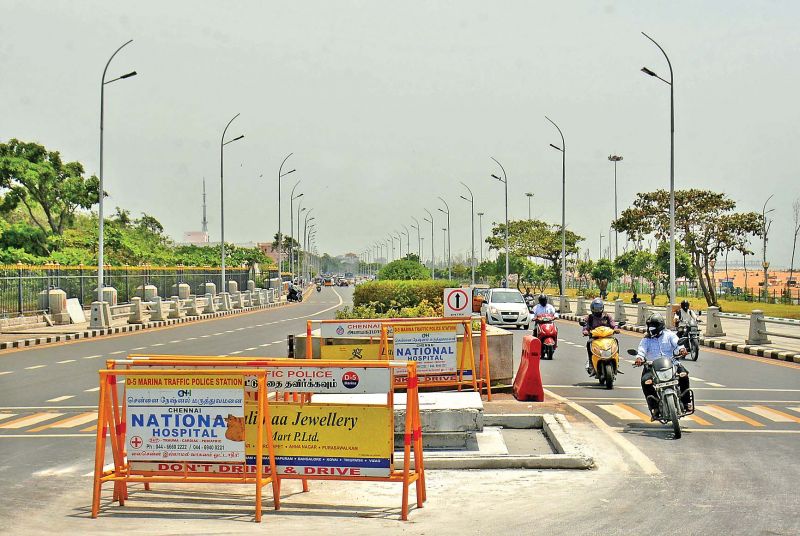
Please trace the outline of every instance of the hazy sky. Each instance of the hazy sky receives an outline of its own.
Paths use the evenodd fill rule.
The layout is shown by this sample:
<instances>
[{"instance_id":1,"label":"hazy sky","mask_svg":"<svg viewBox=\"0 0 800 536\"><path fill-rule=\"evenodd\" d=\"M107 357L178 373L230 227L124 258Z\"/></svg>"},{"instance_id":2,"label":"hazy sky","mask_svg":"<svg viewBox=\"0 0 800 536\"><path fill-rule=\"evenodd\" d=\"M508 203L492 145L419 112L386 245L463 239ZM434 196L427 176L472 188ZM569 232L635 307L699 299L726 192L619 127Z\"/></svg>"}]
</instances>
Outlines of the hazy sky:
<instances>
[{"instance_id":1,"label":"hazy sky","mask_svg":"<svg viewBox=\"0 0 800 536\"><path fill-rule=\"evenodd\" d=\"M567 224L582 235L594 258L613 216L613 167L606 156L619 153L619 210L630 204L636 192L669 187L669 87L639 71L646 65L666 78L668 71L663 55L639 33L645 30L666 48L675 69L676 111L676 186L724 190L745 210L759 210L770 193L775 216L769 254L775 265L788 265L791 252L792 200L800 196L800 31L800 2L731 1L705 2L503 2L331 1L309 2L74 2L0 0L0 141L12 137L39 142L85 164L88 173L98 172L99 94L102 71L109 56L123 41L134 39L112 62L110 77L136 69L140 75L106 86L105 176L109 210L117 205L156 216L173 238L200 227L202 177L208 179L211 240L219 239L219 138L228 119L240 112L229 133L246 137L226 148L226 239L237 242L266 240L277 231L277 169L286 153L297 172L284 179L283 230L289 231L288 194L298 178L305 206L314 208L321 251L356 253L419 218L430 251L430 226L422 220L425 207L435 213L437 257L441 256L443 217L436 196L446 197L451 209L453 256L469 250L469 205L459 198L465 181L476 195L476 211L485 211L484 228L503 218L503 188L490 174L499 171L489 157L499 158L509 174L510 218L527 218L527 191L534 192L534 217L560 222L560 154L547 145L561 141L545 114L561 125L567 144Z\"/></svg>"}]
</instances>

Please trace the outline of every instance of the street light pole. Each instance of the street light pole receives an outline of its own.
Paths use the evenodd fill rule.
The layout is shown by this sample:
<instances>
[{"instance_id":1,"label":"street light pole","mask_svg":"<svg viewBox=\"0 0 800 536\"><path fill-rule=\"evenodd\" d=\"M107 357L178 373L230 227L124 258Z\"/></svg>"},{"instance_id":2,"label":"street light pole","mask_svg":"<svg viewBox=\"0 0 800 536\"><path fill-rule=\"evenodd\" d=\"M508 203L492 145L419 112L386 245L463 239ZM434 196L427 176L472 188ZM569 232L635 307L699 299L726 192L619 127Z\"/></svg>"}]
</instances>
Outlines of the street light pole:
<instances>
[{"instance_id":1,"label":"street light pole","mask_svg":"<svg viewBox=\"0 0 800 536\"><path fill-rule=\"evenodd\" d=\"M407 241L407 256L411 254L410 245L410 234L408 228L405 224L403 224L404 230L405 228L405 233Z\"/></svg>"},{"instance_id":2,"label":"street light pole","mask_svg":"<svg viewBox=\"0 0 800 536\"><path fill-rule=\"evenodd\" d=\"M459 196L466 201L469 201L471 205L471 209L470 213L471 219L471 284L474 285L475 283L475 246L474 219L475 214L474 209L474 197L472 192L470 188L463 182L460 183L467 189L470 194L470 200L463 196Z\"/></svg>"},{"instance_id":3,"label":"street light pole","mask_svg":"<svg viewBox=\"0 0 800 536\"><path fill-rule=\"evenodd\" d=\"M309 221L313 221L315 217L309 217L314 210L313 208L307 211L304 219L303 242L303 248L304 252L308 250L308 225ZM310 280L310 273L308 269L309 268L305 252L303 258L304 273L308 272L307 275Z\"/></svg>"},{"instance_id":4,"label":"street light pole","mask_svg":"<svg viewBox=\"0 0 800 536\"><path fill-rule=\"evenodd\" d=\"M508 205L508 187L507 176L504 168L496 158L490 157L493 160L499 165L503 173L503 177L502 179L496 175L492 174L492 177L504 183L505 195L505 286L507 289L509 285L509 238Z\"/></svg>"},{"instance_id":5,"label":"street light pole","mask_svg":"<svg viewBox=\"0 0 800 536\"><path fill-rule=\"evenodd\" d=\"M674 177L674 133L675 129L674 112L674 75L670 60L663 48L652 38L644 32L641 32L645 37L657 46L664 56L667 61L670 73L670 77L669 81L665 80L649 69L645 67L641 69L644 73L657 78L670 85L670 199L669 203L670 229L670 304L675 303L676 297L676 263L675 240L675 200Z\"/></svg>"},{"instance_id":6,"label":"street light pole","mask_svg":"<svg viewBox=\"0 0 800 536\"><path fill-rule=\"evenodd\" d=\"M285 163L294 153L289 153L280 164L278 176L278 266L279 292L282 293L283 286L282 285L282 274L281 276L282 268L281 264L282 262L282 249L283 245L282 241L281 222L281 180L283 177L296 171L295 168L285 173L282 172L282 168Z\"/></svg>"},{"instance_id":7,"label":"street light pole","mask_svg":"<svg viewBox=\"0 0 800 536\"><path fill-rule=\"evenodd\" d=\"M764 298L766 302L769 297L768 287L769 288L768 272L769 264L766 257L768 235L769 229L770 231L772 221L768 222L766 217L769 213L774 211L774 209L766 210L767 205L773 196L774 194L768 197L762 208L762 229L763 243L762 254L763 252L762 265L764 276L763 286L764 292Z\"/></svg>"},{"instance_id":8,"label":"street light pole","mask_svg":"<svg viewBox=\"0 0 800 536\"><path fill-rule=\"evenodd\" d=\"M111 55L104 68L101 83L100 129L99 158L98 213L98 229L99 233L98 244L98 296L97 301L103 302L104 274L104 175L104 92L105 85L112 83L119 80L129 78L136 75L137 71L133 71L109 81L105 80L107 70L111 62L118 52L134 40L130 39L122 45Z\"/></svg>"},{"instance_id":9,"label":"street light pole","mask_svg":"<svg viewBox=\"0 0 800 536\"><path fill-rule=\"evenodd\" d=\"M224 222L224 147L227 145L243 138L245 135L241 135L228 141L224 141L227 130L230 125L240 114L238 113L227 123L220 140L220 204L221 216L220 220L221 230L221 287L220 292L226 292L225 286L226 278L226 264L225 245Z\"/></svg>"},{"instance_id":10,"label":"street light pole","mask_svg":"<svg viewBox=\"0 0 800 536\"><path fill-rule=\"evenodd\" d=\"M296 196L295 195L295 191L302 180L298 180L292 189L290 195L290 227L289 260L289 271L292 272L292 277L294 277L294 258L293 251L294 235L293 237L294 229L294 220L293 201L298 198L303 196L303 192Z\"/></svg>"},{"instance_id":11,"label":"street light pole","mask_svg":"<svg viewBox=\"0 0 800 536\"><path fill-rule=\"evenodd\" d=\"M530 192L526 192L525 194L528 199L528 219L532 221L532 217L531 202L534 195L534 194Z\"/></svg>"},{"instance_id":12,"label":"street light pole","mask_svg":"<svg viewBox=\"0 0 800 536\"><path fill-rule=\"evenodd\" d=\"M600 244L599 259L602 259L603 257L602 242L602 238L603 240L604 236L601 232L600 237Z\"/></svg>"},{"instance_id":13,"label":"street light pole","mask_svg":"<svg viewBox=\"0 0 800 536\"><path fill-rule=\"evenodd\" d=\"M419 263L423 265L422 256L421 235L420 226L419 222L415 216L411 216L415 223L412 228L416 229L418 237L418 251Z\"/></svg>"},{"instance_id":14,"label":"street light pole","mask_svg":"<svg viewBox=\"0 0 800 536\"><path fill-rule=\"evenodd\" d=\"M426 208L424 209L428 214L430 218L424 218L424 220L430 223L431 227L431 269L432 279L436 280L435 269L435 262L434 239L434 230L435 232L434 223L434 218L432 213Z\"/></svg>"},{"instance_id":15,"label":"street light pole","mask_svg":"<svg viewBox=\"0 0 800 536\"><path fill-rule=\"evenodd\" d=\"M447 233L446 237L447 247L447 255L448 275L448 279L452 280L451 253L451 237L450 214L449 207L447 203L442 197L438 197L444 204L447 210L438 209L447 215Z\"/></svg>"},{"instance_id":16,"label":"street light pole","mask_svg":"<svg viewBox=\"0 0 800 536\"><path fill-rule=\"evenodd\" d=\"M480 262L483 263L483 250L482 225L482 218L485 213L481 212L478 212L477 214L479 218L479 244L480 258Z\"/></svg>"},{"instance_id":17,"label":"street light pole","mask_svg":"<svg viewBox=\"0 0 800 536\"><path fill-rule=\"evenodd\" d=\"M556 123L552 121L549 117L545 116L546 118L558 131L562 140L562 145L559 147L553 144L549 145L562 153L562 237L562 248L561 257L562 261L561 274L561 283L562 295L566 295L566 245L565 222L565 150L566 150L564 137L562 132Z\"/></svg>"},{"instance_id":18,"label":"street light pole","mask_svg":"<svg viewBox=\"0 0 800 536\"><path fill-rule=\"evenodd\" d=\"M609 161L613 162L614 166L614 214L615 222L618 218L618 212L617 179L617 163L623 160L623 156L614 155L610 155L608 158ZM618 233L615 229L615 258L619 256L618 247Z\"/></svg>"}]
</instances>

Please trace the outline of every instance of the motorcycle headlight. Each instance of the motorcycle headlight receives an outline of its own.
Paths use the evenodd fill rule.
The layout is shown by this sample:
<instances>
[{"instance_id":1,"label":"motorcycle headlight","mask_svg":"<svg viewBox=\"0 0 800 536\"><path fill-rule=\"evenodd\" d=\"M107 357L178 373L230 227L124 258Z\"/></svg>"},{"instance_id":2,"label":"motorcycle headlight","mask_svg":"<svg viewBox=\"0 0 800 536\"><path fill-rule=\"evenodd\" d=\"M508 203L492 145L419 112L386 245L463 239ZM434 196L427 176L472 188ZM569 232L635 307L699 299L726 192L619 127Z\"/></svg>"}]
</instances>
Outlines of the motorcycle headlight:
<instances>
[{"instance_id":1,"label":"motorcycle headlight","mask_svg":"<svg viewBox=\"0 0 800 536\"><path fill-rule=\"evenodd\" d=\"M670 368L666 370L656 370L655 373L657 378L660 382L664 382L669 381L673 378L673 372Z\"/></svg>"},{"instance_id":2,"label":"motorcycle headlight","mask_svg":"<svg viewBox=\"0 0 800 536\"><path fill-rule=\"evenodd\" d=\"M600 352L601 357L612 357L613 355L613 351L610 349L605 349Z\"/></svg>"}]
</instances>

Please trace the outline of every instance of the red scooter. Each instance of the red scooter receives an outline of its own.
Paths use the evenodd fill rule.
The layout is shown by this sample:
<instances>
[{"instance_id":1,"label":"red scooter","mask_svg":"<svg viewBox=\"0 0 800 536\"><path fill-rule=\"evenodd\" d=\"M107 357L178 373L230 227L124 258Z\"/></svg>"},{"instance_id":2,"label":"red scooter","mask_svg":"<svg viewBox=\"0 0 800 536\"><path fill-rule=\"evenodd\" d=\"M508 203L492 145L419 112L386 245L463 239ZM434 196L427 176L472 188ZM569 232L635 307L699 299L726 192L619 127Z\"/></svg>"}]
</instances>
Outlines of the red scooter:
<instances>
[{"instance_id":1,"label":"red scooter","mask_svg":"<svg viewBox=\"0 0 800 536\"><path fill-rule=\"evenodd\" d=\"M541 359L552 359L558 343L558 330L555 323L555 317L551 314L541 314L536 316L534 320L536 328L536 335L541 343Z\"/></svg>"}]
</instances>

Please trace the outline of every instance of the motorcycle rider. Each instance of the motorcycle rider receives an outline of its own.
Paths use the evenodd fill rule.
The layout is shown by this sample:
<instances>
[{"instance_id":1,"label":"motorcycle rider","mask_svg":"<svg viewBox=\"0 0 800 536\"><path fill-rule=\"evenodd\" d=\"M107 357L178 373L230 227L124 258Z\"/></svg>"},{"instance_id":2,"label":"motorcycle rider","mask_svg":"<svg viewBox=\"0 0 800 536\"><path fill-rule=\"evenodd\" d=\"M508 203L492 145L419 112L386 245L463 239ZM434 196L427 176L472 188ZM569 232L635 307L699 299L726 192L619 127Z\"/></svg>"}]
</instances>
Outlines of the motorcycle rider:
<instances>
[{"instance_id":1,"label":"motorcycle rider","mask_svg":"<svg viewBox=\"0 0 800 536\"><path fill-rule=\"evenodd\" d=\"M603 326L611 328L616 332L618 328L613 318L610 314L604 312L604 301L600 298L594 298L590 305L590 313L584 321L583 335L588 337L593 329ZM591 348L591 338L587 343L587 361L585 365L586 370L590 375L594 375L591 359L592 355Z\"/></svg>"},{"instance_id":2,"label":"motorcycle rider","mask_svg":"<svg viewBox=\"0 0 800 536\"><path fill-rule=\"evenodd\" d=\"M298 298L298 291L296 287L293 282L294 281L289 281L288 285L287 300L291 300L290 301L299 299Z\"/></svg>"},{"instance_id":3,"label":"motorcycle rider","mask_svg":"<svg viewBox=\"0 0 800 536\"><path fill-rule=\"evenodd\" d=\"M679 387L682 394L681 398L685 408L690 413L693 409L689 393L690 385L688 371L678 361L674 352L679 348L679 354L683 356L687 353L686 349L679 345L677 335L673 332L665 329L665 320L661 314L653 313L646 320L647 332L639 345L635 365L640 366L647 360L651 361L667 355L677 367ZM653 379L652 369L643 369L641 384L643 392L652 416L652 420L655 420L655 416L658 411L658 402L655 397L655 389L652 384L646 385L645 381Z\"/></svg>"},{"instance_id":4,"label":"motorcycle rider","mask_svg":"<svg viewBox=\"0 0 800 536\"><path fill-rule=\"evenodd\" d=\"M697 316L694 311L690 309L690 305L689 301L684 299L680 305L680 309L675 313L674 320L675 324L678 328L677 332L679 337L685 336L688 326L697 324Z\"/></svg>"},{"instance_id":5,"label":"motorcycle rider","mask_svg":"<svg viewBox=\"0 0 800 536\"><path fill-rule=\"evenodd\" d=\"M535 305L532 313L534 320L533 336L538 338L538 322L536 322L536 316L547 314L552 315L556 319L558 316L553 305L548 303L548 297L542 292L538 297L538 302L536 306Z\"/></svg>"}]
</instances>

